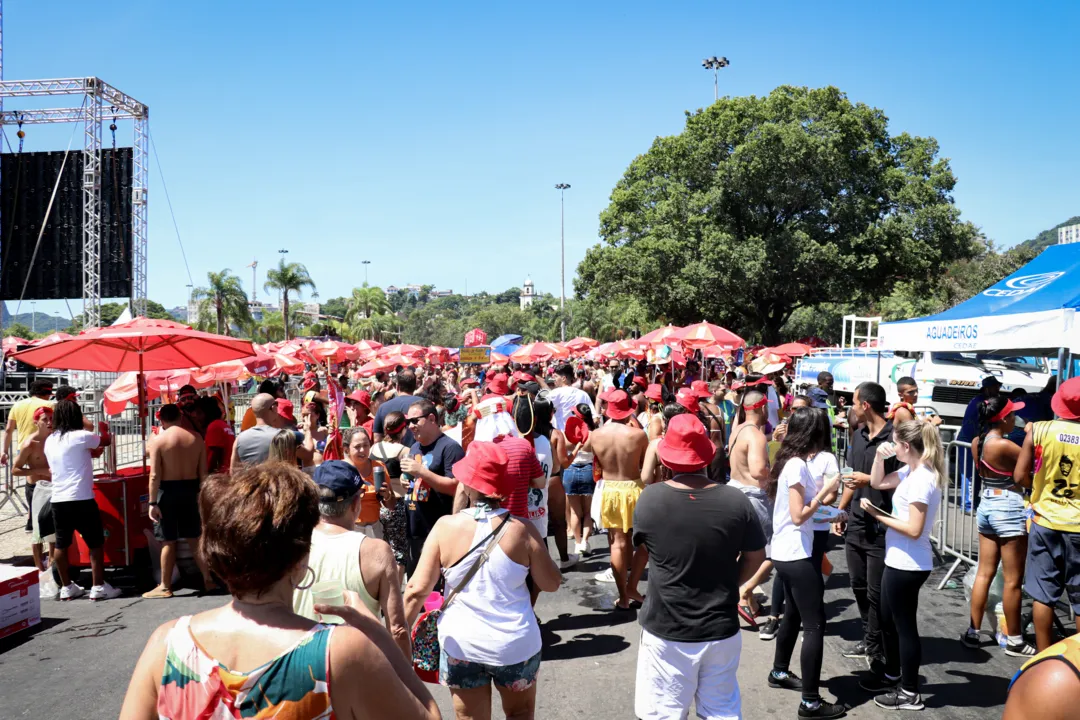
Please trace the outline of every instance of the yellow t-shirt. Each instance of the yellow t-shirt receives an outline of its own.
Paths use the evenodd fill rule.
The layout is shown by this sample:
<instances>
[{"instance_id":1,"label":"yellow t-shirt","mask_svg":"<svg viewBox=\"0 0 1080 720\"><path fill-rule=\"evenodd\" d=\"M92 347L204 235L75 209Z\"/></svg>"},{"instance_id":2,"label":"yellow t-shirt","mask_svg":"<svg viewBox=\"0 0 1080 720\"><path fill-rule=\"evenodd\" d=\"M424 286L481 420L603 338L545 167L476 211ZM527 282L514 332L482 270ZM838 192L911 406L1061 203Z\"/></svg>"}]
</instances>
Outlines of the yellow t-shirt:
<instances>
[{"instance_id":1,"label":"yellow t-shirt","mask_svg":"<svg viewBox=\"0 0 1080 720\"><path fill-rule=\"evenodd\" d=\"M1066 421L1055 420L1033 423L1032 436L1035 453L1035 470L1032 488L1031 505L1035 513L1034 522L1046 528L1064 532L1080 532L1080 424Z\"/></svg>"},{"instance_id":2,"label":"yellow t-shirt","mask_svg":"<svg viewBox=\"0 0 1080 720\"><path fill-rule=\"evenodd\" d=\"M54 407L54 401L36 397L29 397L18 401L12 406L9 415L10 420L14 421L17 433L12 447L18 447L22 440L27 437L35 431L34 414L39 407Z\"/></svg>"}]
</instances>

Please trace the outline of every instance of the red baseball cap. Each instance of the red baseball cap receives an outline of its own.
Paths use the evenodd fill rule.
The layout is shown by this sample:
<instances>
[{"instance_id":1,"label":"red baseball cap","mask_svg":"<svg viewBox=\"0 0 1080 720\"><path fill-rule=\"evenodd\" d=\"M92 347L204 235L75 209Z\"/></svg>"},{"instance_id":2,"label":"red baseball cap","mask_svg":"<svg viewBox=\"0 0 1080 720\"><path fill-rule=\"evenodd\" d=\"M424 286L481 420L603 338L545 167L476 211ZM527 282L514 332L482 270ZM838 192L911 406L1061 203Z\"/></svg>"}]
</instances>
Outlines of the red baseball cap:
<instances>
[{"instance_id":1,"label":"red baseball cap","mask_svg":"<svg viewBox=\"0 0 1080 720\"><path fill-rule=\"evenodd\" d=\"M1063 419L1070 420L1080 419L1080 376L1063 382L1055 393L1051 401L1051 406L1055 414Z\"/></svg>"},{"instance_id":2,"label":"red baseball cap","mask_svg":"<svg viewBox=\"0 0 1080 720\"><path fill-rule=\"evenodd\" d=\"M708 465L712 460L716 451L706 432L704 425L695 415L684 414L673 417L668 424L667 431L657 447L657 453L662 463L676 472L694 472Z\"/></svg>"},{"instance_id":3,"label":"red baseball cap","mask_svg":"<svg viewBox=\"0 0 1080 720\"><path fill-rule=\"evenodd\" d=\"M996 423L1005 419L1009 414L1022 409L1025 407L1025 403L1021 402L1015 402L1010 399L1002 409L990 419L990 423Z\"/></svg>"},{"instance_id":4,"label":"red baseball cap","mask_svg":"<svg viewBox=\"0 0 1080 720\"><path fill-rule=\"evenodd\" d=\"M364 390L356 390L345 398L356 402L364 406L369 410L371 409L371 400L370 393Z\"/></svg>"},{"instance_id":5,"label":"red baseball cap","mask_svg":"<svg viewBox=\"0 0 1080 720\"><path fill-rule=\"evenodd\" d=\"M643 389L647 388L649 384L645 377L635 375L632 380L633 384L637 385Z\"/></svg>"},{"instance_id":6,"label":"red baseball cap","mask_svg":"<svg viewBox=\"0 0 1080 720\"><path fill-rule=\"evenodd\" d=\"M286 399L277 399L275 402L276 413L290 423L295 423L296 421L293 403Z\"/></svg>"},{"instance_id":7,"label":"red baseball cap","mask_svg":"<svg viewBox=\"0 0 1080 720\"><path fill-rule=\"evenodd\" d=\"M663 393L662 384L654 383L649 385L645 391L645 395L647 398L656 402L663 402Z\"/></svg>"},{"instance_id":8,"label":"red baseball cap","mask_svg":"<svg viewBox=\"0 0 1080 720\"><path fill-rule=\"evenodd\" d=\"M605 416L613 420L622 420L634 413L628 396L623 390L614 390L607 395L604 412Z\"/></svg>"},{"instance_id":9,"label":"red baseball cap","mask_svg":"<svg viewBox=\"0 0 1080 720\"><path fill-rule=\"evenodd\" d=\"M691 388L685 387L678 390L676 397L676 402L690 412L696 414L699 410L699 402L698 395Z\"/></svg>"},{"instance_id":10,"label":"red baseball cap","mask_svg":"<svg viewBox=\"0 0 1080 720\"><path fill-rule=\"evenodd\" d=\"M707 399L711 398L713 394L709 388L708 383L702 380L696 380L691 383L690 387L699 399Z\"/></svg>"},{"instance_id":11,"label":"red baseball cap","mask_svg":"<svg viewBox=\"0 0 1080 720\"><path fill-rule=\"evenodd\" d=\"M506 396L511 392L508 384L508 376L504 373L497 373L488 379L487 384L487 389L489 393Z\"/></svg>"},{"instance_id":12,"label":"red baseball cap","mask_svg":"<svg viewBox=\"0 0 1080 720\"><path fill-rule=\"evenodd\" d=\"M469 377L462 378L458 384L462 387L474 387L479 386L479 380L474 376L467 376Z\"/></svg>"},{"instance_id":13,"label":"red baseball cap","mask_svg":"<svg viewBox=\"0 0 1080 720\"><path fill-rule=\"evenodd\" d=\"M486 496L504 496L506 473L509 460L506 452L492 442L475 441L470 443L465 458L453 464L453 476L458 482L479 492Z\"/></svg>"}]
</instances>

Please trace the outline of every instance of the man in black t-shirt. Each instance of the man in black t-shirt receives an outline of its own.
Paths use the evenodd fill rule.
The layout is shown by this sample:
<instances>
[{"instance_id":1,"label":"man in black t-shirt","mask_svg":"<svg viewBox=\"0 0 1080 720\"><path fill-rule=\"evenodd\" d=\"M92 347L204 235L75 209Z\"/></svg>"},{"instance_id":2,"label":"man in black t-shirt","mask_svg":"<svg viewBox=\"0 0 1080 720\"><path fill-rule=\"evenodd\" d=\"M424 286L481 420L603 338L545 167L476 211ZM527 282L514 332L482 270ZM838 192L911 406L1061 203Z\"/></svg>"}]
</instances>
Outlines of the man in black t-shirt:
<instances>
[{"instance_id":1,"label":"man in black t-shirt","mask_svg":"<svg viewBox=\"0 0 1080 720\"><path fill-rule=\"evenodd\" d=\"M406 417L409 427L417 441L412 444L408 458L401 460L402 477L409 476L406 503L409 552L406 568L408 575L412 575L418 562L427 536L439 518L452 513L458 485L453 476L452 466L466 456L460 445L442 432L433 403L425 399L419 399L409 406Z\"/></svg>"},{"instance_id":2,"label":"man in black t-shirt","mask_svg":"<svg viewBox=\"0 0 1080 720\"><path fill-rule=\"evenodd\" d=\"M741 717L741 699L736 676L741 650L737 609L740 585L752 577L765 558L765 538L753 507L740 490L711 481L705 471L716 452L699 418L686 413L672 419L657 451L660 461L674 473L673 479L646 487L637 502L633 525L633 545L647 547L650 559L649 587L639 619L642 629L638 660L635 707L638 718L684 717L693 702L700 717Z\"/></svg>"},{"instance_id":3,"label":"man in black t-shirt","mask_svg":"<svg viewBox=\"0 0 1080 720\"><path fill-rule=\"evenodd\" d=\"M844 479L844 490L839 507L849 512L845 536L845 551L851 586L863 621L864 639L844 652L844 656L883 662L883 648L878 614L885 553L885 528L861 508L861 500L865 497L876 506L888 512L892 511L892 492L870 488L870 474L878 447L882 442L892 442L893 424L886 420L886 396L882 385L867 381L856 388L853 398L853 412L858 421L848 453L847 464L855 471ZM900 463L894 457L886 461L885 472L889 474L899 469Z\"/></svg>"}]
</instances>

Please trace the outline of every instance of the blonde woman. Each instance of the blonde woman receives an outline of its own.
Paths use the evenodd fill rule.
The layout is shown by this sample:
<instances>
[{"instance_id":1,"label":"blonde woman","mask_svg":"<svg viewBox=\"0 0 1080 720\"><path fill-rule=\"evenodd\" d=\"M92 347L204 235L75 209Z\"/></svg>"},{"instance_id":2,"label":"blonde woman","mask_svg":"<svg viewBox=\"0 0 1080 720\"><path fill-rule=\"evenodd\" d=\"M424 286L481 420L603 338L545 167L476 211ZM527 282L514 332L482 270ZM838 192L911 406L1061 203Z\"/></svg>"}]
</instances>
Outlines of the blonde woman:
<instances>
[{"instance_id":1,"label":"blonde woman","mask_svg":"<svg viewBox=\"0 0 1080 720\"><path fill-rule=\"evenodd\" d=\"M882 581L880 616L885 652L885 667L872 667L873 675L859 684L866 690L881 694L874 698L879 707L894 710L922 710L924 706L918 687L921 658L921 642L917 625L918 595L933 568L933 556L929 536L941 502L942 490L948 481L943 448L937 428L930 423L914 420L900 423L894 431L892 443L882 443L877 452L871 473L871 487L880 490L893 490L891 514L883 513L865 498L860 502L864 511L886 527L885 568ZM884 462L894 456L906 466L895 472L885 476Z\"/></svg>"}]
</instances>

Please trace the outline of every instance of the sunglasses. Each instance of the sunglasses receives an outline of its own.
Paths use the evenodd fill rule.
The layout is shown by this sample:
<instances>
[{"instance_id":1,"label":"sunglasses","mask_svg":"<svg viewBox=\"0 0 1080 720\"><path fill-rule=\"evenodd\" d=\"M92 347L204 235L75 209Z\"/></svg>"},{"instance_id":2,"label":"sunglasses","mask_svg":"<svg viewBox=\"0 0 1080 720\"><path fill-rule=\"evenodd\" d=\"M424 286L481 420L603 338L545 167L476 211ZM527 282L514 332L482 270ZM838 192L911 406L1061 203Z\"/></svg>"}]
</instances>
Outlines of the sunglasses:
<instances>
[{"instance_id":1,"label":"sunglasses","mask_svg":"<svg viewBox=\"0 0 1080 720\"><path fill-rule=\"evenodd\" d=\"M409 427L415 427L420 421L424 419L423 417L417 417L415 418L408 418L406 421Z\"/></svg>"}]
</instances>

